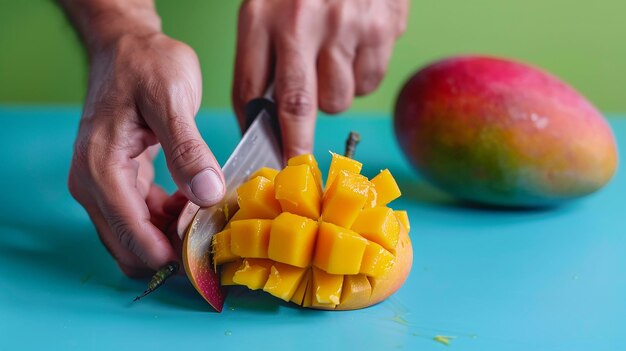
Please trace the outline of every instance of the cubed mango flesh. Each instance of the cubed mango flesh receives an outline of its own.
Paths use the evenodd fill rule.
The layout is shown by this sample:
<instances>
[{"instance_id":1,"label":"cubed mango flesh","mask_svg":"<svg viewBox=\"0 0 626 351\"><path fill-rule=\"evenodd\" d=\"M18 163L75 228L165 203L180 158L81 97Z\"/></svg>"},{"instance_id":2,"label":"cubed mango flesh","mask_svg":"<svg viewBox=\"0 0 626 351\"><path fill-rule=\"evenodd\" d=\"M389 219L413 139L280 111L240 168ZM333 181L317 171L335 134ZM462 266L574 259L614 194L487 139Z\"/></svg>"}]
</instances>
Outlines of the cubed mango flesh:
<instances>
[{"instance_id":1,"label":"cubed mango flesh","mask_svg":"<svg viewBox=\"0 0 626 351\"><path fill-rule=\"evenodd\" d=\"M263 289L265 291L276 297L288 302L292 297L298 287L300 282L308 269L296 267L289 265L276 262L271 268L268 279Z\"/></svg>"},{"instance_id":2,"label":"cubed mango flesh","mask_svg":"<svg viewBox=\"0 0 626 351\"><path fill-rule=\"evenodd\" d=\"M341 171L327 190L324 196L323 200L322 221L329 222L346 228L350 228L367 200L370 183L367 178L359 174L346 171Z\"/></svg>"},{"instance_id":3,"label":"cubed mango flesh","mask_svg":"<svg viewBox=\"0 0 626 351\"><path fill-rule=\"evenodd\" d=\"M226 263L222 265L221 264L220 281L222 286L237 285L233 281L233 277L235 273L241 266L243 262L242 258L238 260Z\"/></svg>"},{"instance_id":4,"label":"cubed mango flesh","mask_svg":"<svg viewBox=\"0 0 626 351\"><path fill-rule=\"evenodd\" d=\"M264 219L247 219L232 222L230 232L231 230L231 251L232 253L241 257L262 258L268 258L268 249L272 220Z\"/></svg>"},{"instance_id":5,"label":"cubed mango flesh","mask_svg":"<svg viewBox=\"0 0 626 351\"><path fill-rule=\"evenodd\" d=\"M317 267L331 274L355 274L359 273L361 263L367 244L367 240L355 232L350 230L330 223L322 222L319 227L313 263Z\"/></svg>"},{"instance_id":6,"label":"cubed mango flesh","mask_svg":"<svg viewBox=\"0 0 626 351\"><path fill-rule=\"evenodd\" d=\"M411 231L410 230L410 224L407 211L402 210L395 210L394 213L396 217L402 226L403 225L407 232Z\"/></svg>"},{"instance_id":7,"label":"cubed mango flesh","mask_svg":"<svg viewBox=\"0 0 626 351\"><path fill-rule=\"evenodd\" d=\"M231 248L231 229L227 229L214 235L212 239L212 247L213 261L214 265L220 265L224 263L233 261L238 259L240 257L232 253Z\"/></svg>"},{"instance_id":8,"label":"cubed mango flesh","mask_svg":"<svg viewBox=\"0 0 626 351\"><path fill-rule=\"evenodd\" d=\"M231 223L235 221L246 219L254 219L254 217L252 216L244 210L240 209L236 211L236 213L231 216L229 221L224 229L230 229Z\"/></svg>"},{"instance_id":9,"label":"cubed mango flesh","mask_svg":"<svg viewBox=\"0 0 626 351\"><path fill-rule=\"evenodd\" d=\"M241 185L237 190L239 207L253 218L264 219L272 219L281 213L281 208L280 204L275 197L275 188L272 181L262 176L257 176Z\"/></svg>"},{"instance_id":10,"label":"cubed mango flesh","mask_svg":"<svg viewBox=\"0 0 626 351\"><path fill-rule=\"evenodd\" d=\"M317 307L333 308L340 303L344 277L341 275L330 274L313 266L313 293L312 306Z\"/></svg>"},{"instance_id":11,"label":"cubed mango flesh","mask_svg":"<svg viewBox=\"0 0 626 351\"><path fill-rule=\"evenodd\" d=\"M275 197L279 202L283 212L288 212L310 218L316 220L320 215L321 197L322 195L318 189L309 166L305 164L294 166L287 166L275 176Z\"/></svg>"},{"instance_id":12,"label":"cubed mango flesh","mask_svg":"<svg viewBox=\"0 0 626 351\"><path fill-rule=\"evenodd\" d=\"M305 296L309 285L312 279L312 273L311 269L307 269L304 274L296 290L289 301L301 306L303 305Z\"/></svg>"},{"instance_id":13,"label":"cubed mango flesh","mask_svg":"<svg viewBox=\"0 0 626 351\"><path fill-rule=\"evenodd\" d=\"M315 158L312 154L301 154L303 155L296 156L289 159L287 165L292 166L302 165L304 164L309 166L320 194L324 193L323 192L322 175L317 162Z\"/></svg>"},{"instance_id":14,"label":"cubed mango flesh","mask_svg":"<svg viewBox=\"0 0 626 351\"><path fill-rule=\"evenodd\" d=\"M235 284L247 286L249 289L253 290L262 289L265 285L268 279L273 264L272 260L264 259L245 258L238 270L233 274L232 280Z\"/></svg>"},{"instance_id":15,"label":"cubed mango flesh","mask_svg":"<svg viewBox=\"0 0 626 351\"><path fill-rule=\"evenodd\" d=\"M263 167L258 170L250 175L249 179L253 179L259 176L263 177L273 182L274 182L274 180L276 175L279 171L275 169L267 167Z\"/></svg>"},{"instance_id":16,"label":"cubed mango flesh","mask_svg":"<svg viewBox=\"0 0 626 351\"><path fill-rule=\"evenodd\" d=\"M389 170L386 169L381 171L378 175L371 179L371 183L372 183L376 192L376 206L385 206L392 201L401 196L401 192L395 180Z\"/></svg>"},{"instance_id":17,"label":"cubed mango flesh","mask_svg":"<svg viewBox=\"0 0 626 351\"><path fill-rule=\"evenodd\" d=\"M379 277L384 276L391 268L395 262L395 256L380 245L372 241L369 241L366 247L361 264L360 273L364 274L368 276Z\"/></svg>"},{"instance_id":18,"label":"cubed mango flesh","mask_svg":"<svg viewBox=\"0 0 626 351\"><path fill-rule=\"evenodd\" d=\"M341 309L347 310L362 307L363 301L369 300L372 290L369 280L365 275L361 274L357 275L348 275L344 276L344 280L342 288L341 301Z\"/></svg>"},{"instance_id":19,"label":"cubed mango flesh","mask_svg":"<svg viewBox=\"0 0 626 351\"><path fill-rule=\"evenodd\" d=\"M399 221L391 208L383 207L376 207L374 208L364 209L360 212L351 229L358 233L367 239L376 242L388 250L394 250L397 244L400 230L399 225Z\"/></svg>"},{"instance_id":20,"label":"cubed mango flesh","mask_svg":"<svg viewBox=\"0 0 626 351\"><path fill-rule=\"evenodd\" d=\"M306 267L310 265L313 256L318 228L318 223L308 218L299 216L288 212L284 212L273 220L271 227L268 249L268 257L275 261L299 267Z\"/></svg>"},{"instance_id":21,"label":"cubed mango flesh","mask_svg":"<svg viewBox=\"0 0 626 351\"><path fill-rule=\"evenodd\" d=\"M343 171L347 171L352 173L359 174L362 168L362 163L355 160L342 155L331 152L332 157L326 182L326 190L330 187L335 178Z\"/></svg>"}]
</instances>

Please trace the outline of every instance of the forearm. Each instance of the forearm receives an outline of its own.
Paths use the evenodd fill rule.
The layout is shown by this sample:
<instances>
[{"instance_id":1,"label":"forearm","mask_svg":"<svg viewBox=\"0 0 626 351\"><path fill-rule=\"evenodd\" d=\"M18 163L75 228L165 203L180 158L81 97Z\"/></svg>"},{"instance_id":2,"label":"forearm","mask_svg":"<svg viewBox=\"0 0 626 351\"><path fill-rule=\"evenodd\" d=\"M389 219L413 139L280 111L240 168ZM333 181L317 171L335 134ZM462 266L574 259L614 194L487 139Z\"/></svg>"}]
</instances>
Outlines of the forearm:
<instances>
[{"instance_id":1,"label":"forearm","mask_svg":"<svg viewBox=\"0 0 626 351\"><path fill-rule=\"evenodd\" d=\"M131 33L137 35L148 35L161 31L161 22L155 8L153 0L57 0L64 9L68 17L77 30L90 56L105 49L123 35Z\"/></svg>"}]
</instances>

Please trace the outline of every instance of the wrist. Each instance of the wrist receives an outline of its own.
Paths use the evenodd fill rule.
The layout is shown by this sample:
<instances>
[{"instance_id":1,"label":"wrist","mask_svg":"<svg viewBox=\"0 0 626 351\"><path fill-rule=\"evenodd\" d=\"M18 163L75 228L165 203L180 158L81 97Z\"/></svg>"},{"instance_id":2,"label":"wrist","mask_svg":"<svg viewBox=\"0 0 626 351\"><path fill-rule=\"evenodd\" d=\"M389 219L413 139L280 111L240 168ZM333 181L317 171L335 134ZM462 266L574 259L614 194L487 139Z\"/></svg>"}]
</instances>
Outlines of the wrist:
<instances>
[{"instance_id":1,"label":"wrist","mask_svg":"<svg viewBox=\"0 0 626 351\"><path fill-rule=\"evenodd\" d=\"M151 0L122 0L118 1L112 0L61 0L68 14L78 31L88 52L90 59L99 54L111 50L120 38L130 35L141 37L148 36L161 32L161 21Z\"/></svg>"}]
</instances>

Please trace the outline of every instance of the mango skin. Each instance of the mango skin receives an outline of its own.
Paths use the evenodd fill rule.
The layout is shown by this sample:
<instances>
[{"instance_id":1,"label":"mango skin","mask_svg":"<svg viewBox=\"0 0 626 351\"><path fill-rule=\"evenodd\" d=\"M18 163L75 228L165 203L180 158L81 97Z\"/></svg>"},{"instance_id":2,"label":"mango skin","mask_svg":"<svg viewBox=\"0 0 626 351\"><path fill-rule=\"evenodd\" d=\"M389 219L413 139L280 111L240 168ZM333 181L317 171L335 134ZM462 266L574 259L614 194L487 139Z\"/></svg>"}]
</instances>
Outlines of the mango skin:
<instances>
[{"instance_id":1,"label":"mango skin","mask_svg":"<svg viewBox=\"0 0 626 351\"><path fill-rule=\"evenodd\" d=\"M417 72L404 86L397 99L394 120L395 131L400 145L409 160L426 179L443 190L461 199L492 205L531 207L552 205L589 194L601 188L611 179L617 168L617 151L614 136L607 122L592 104L576 91L555 77L536 68L506 59L476 56L448 58L434 63Z\"/></svg>"}]
</instances>

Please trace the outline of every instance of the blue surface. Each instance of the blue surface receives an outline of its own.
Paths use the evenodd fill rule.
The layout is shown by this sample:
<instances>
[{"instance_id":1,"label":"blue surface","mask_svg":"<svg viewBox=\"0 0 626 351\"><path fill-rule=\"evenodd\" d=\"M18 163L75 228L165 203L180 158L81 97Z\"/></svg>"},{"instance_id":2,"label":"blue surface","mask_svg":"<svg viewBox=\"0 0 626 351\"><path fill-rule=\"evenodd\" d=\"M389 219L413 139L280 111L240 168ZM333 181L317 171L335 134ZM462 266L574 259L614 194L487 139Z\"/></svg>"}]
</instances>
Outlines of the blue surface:
<instances>
[{"instance_id":1,"label":"blue surface","mask_svg":"<svg viewBox=\"0 0 626 351\"><path fill-rule=\"evenodd\" d=\"M228 346L234 350L342 350L371 349L444 350L446 346L433 340L436 335L453 336L449 349L466 350L623 350L626 339L626 231L623 225L626 177L621 171L607 188L585 199L550 211L505 211L463 207L420 181L404 161L394 141L389 120L376 115L359 118L321 119L318 124L317 155L323 169L329 165L328 149L341 150L349 128L357 130L364 136L356 157L365 163L364 173L371 176L381 168L389 167L405 193L393 206L409 210L415 254L413 269L404 287L388 300L369 309L347 312L310 311L292 307L264 294L239 291L229 297L223 314L213 313L182 276L140 303L129 303L147 282L129 280L120 273L99 242L86 213L71 198L66 189L66 175L80 111L76 108L34 108L0 107L0 146L2 198L0 205L0 350L74 349L79 350L218 350ZM203 111L198 119L199 127L222 163L239 139L234 121L226 112ZM173 186L160 157L156 179L172 191ZM626 140L626 119L611 119L617 137ZM626 155L626 145L621 144L621 155Z\"/></svg>"}]
</instances>

